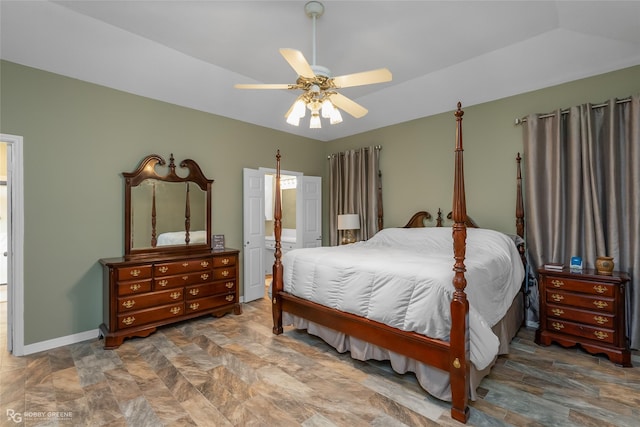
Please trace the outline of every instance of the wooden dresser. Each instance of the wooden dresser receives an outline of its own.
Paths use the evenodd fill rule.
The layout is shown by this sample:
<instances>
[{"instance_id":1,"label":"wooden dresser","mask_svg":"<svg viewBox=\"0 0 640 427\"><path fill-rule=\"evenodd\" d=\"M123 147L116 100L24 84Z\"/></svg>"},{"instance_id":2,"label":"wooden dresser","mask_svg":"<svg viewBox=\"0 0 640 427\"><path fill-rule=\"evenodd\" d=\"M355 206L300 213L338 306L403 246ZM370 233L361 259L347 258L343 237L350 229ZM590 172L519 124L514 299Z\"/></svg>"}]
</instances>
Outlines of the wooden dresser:
<instances>
[{"instance_id":1,"label":"wooden dresser","mask_svg":"<svg viewBox=\"0 0 640 427\"><path fill-rule=\"evenodd\" d=\"M630 351L627 344L625 312L625 289L629 284L628 274L621 272L613 272L611 276L597 274L596 270L586 269L581 273L574 273L569 270L555 271L539 269L540 308L540 325L535 338L536 344L549 345L552 341L564 346L571 346L579 344L588 352L594 354L606 354L612 362L625 367L631 367Z\"/></svg>"},{"instance_id":2,"label":"wooden dresser","mask_svg":"<svg viewBox=\"0 0 640 427\"><path fill-rule=\"evenodd\" d=\"M105 339L105 349L111 349L119 347L125 338L137 336L144 337L155 331L157 327L207 314L222 315L228 312L241 313L238 288L238 250L226 249L205 254L184 255L153 257L138 259L113 258L100 260L104 270L103 297L103 321L100 330Z\"/></svg>"}]
</instances>

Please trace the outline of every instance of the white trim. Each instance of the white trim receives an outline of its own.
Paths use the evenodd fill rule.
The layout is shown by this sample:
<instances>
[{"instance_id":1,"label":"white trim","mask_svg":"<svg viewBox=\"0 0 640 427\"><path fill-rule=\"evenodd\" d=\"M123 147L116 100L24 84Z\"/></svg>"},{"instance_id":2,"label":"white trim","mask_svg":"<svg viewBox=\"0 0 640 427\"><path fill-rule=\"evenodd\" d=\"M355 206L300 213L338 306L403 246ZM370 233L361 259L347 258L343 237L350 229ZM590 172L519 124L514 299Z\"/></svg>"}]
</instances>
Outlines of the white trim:
<instances>
[{"instance_id":1,"label":"white trim","mask_svg":"<svg viewBox=\"0 0 640 427\"><path fill-rule=\"evenodd\" d=\"M95 339L99 336L99 329L92 330L52 339L24 346L24 355L32 354L64 346Z\"/></svg>"},{"instance_id":2,"label":"white trim","mask_svg":"<svg viewBox=\"0 0 640 427\"><path fill-rule=\"evenodd\" d=\"M6 332L11 342L8 343L8 349L16 356L24 356L24 193L23 162L23 136L0 134L0 139L11 145L7 172L9 184L11 188L10 213L10 242L8 261L8 282L11 289L9 293L9 302L11 306L8 311L12 316L7 326L13 329Z\"/></svg>"}]
</instances>

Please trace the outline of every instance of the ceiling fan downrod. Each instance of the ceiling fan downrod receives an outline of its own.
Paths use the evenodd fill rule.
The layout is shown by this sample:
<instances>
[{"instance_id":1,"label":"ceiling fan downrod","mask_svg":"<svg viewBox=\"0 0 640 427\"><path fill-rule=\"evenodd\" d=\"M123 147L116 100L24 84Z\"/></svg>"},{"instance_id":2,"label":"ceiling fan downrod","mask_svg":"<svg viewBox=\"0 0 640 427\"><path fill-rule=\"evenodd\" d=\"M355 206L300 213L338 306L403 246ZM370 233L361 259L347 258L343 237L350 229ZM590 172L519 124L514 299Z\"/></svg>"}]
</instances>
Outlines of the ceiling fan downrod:
<instances>
[{"instance_id":1,"label":"ceiling fan downrod","mask_svg":"<svg viewBox=\"0 0 640 427\"><path fill-rule=\"evenodd\" d=\"M324 7L322 3L317 1L310 1L305 4L305 11L306 15L312 19L312 65L311 63L312 68L317 66L316 61L316 22L317 18L321 16L324 12Z\"/></svg>"}]
</instances>

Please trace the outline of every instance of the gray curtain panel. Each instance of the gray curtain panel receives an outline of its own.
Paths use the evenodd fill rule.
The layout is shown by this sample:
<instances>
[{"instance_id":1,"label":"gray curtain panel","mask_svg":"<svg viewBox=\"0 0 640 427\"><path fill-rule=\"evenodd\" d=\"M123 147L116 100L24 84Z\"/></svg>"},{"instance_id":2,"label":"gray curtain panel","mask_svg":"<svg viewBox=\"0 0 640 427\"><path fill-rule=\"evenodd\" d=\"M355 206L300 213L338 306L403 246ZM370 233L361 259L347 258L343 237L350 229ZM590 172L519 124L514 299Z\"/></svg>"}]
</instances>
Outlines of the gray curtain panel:
<instances>
[{"instance_id":1,"label":"gray curtain panel","mask_svg":"<svg viewBox=\"0 0 640 427\"><path fill-rule=\"evenodd\" d=\"M329 237L331 246L338 245L341 237L337 227L337 215L350 213L359 214L361 228L355 232L356 240L367 240L378 231L377 220L379 205L378 197L380 148L372 146L329 155L330 170L329 183Z\"/></svg>"},{"instance_id":2,"label":"gray curtain panel","mask_svg":"<svg viewBox=\"0 0 640 427\"><path fill-rule=\"evenodd\" d=\"M585 104L549 114L528 116L525 125L524 138L526 233L529 257L534 269L547 262L562 262L568 264L571 256L581 256L586 267L593 268L596 257L606 255L614 257L615 269L628 272L631 277L631 285L627 290L628 307L627 314L631 348L640 348L640 220L640 94L623 101L612 99L601 105Z\"/></svg>"}]
</instances>

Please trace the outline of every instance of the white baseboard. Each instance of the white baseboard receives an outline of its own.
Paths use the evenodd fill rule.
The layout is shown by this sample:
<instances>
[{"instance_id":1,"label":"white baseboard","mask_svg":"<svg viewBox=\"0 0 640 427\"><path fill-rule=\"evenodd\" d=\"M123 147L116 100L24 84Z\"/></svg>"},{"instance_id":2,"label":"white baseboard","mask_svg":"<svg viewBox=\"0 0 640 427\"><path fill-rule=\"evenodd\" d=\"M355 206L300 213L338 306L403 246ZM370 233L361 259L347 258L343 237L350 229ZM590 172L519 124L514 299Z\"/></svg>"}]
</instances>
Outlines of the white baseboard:
<instances>
[{"instance_id":1,"label":"white baseboard","mask_svg":"<svg viewBox=\"0 0 640 427\"><path fill-rule=\"evenodd\" d=\"M97 338L99 336L99 332L98 328L93 330L87 331L75 334L57 338L23 346L24 348L24 355L27 355L44 351L59 347Z\"/></svg>"}]
</instances>

